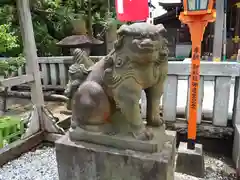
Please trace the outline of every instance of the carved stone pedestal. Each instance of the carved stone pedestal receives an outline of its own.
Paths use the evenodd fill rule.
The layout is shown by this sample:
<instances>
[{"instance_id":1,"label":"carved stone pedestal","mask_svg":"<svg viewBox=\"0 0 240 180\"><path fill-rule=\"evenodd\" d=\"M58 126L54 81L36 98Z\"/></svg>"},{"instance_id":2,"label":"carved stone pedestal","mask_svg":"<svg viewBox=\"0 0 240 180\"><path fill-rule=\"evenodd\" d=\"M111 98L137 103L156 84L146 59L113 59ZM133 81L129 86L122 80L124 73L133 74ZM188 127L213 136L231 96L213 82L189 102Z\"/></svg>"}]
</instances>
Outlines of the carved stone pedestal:
<instances>
[{"instance_id":1,"label":"carved stone pedestal","mask_svg":"<svg viewBox=\"0 0 240 180\"><path fill-rule=\"evenodd\" d=\"M153 153L149 153L130 150L122 150L106 146L80 141L75 142L71 141L68 134L63 137L56 142L56 153L58 166L59 180L174 180L174 174L175 149L176 145L176 133L172 131L166 131L164 144L159 152ZM161 142L164 137L159 137Z\"/></svg>"}]
</instances>

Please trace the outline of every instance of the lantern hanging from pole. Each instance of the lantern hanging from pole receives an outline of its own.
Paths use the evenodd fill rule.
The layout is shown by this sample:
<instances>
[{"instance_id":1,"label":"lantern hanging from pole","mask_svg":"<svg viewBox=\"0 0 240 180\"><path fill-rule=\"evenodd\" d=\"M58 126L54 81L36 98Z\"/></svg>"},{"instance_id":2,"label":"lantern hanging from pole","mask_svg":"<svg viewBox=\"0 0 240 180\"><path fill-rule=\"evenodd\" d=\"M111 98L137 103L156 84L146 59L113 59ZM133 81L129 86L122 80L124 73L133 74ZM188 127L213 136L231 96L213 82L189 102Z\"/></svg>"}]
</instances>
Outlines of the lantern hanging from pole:
<instances>
[{"instance_id":1,"label":"lantern hanging from pole","mask_svg":"<svg viewBox=\"0 0 240 180\"><path fill-rule=\"evenodd\" d=\"M185 0L183 1L184 9L184 14L187 15L199 15L208 14L212 12L213 6L213 0Z\"/></svg>"}]
</instances>

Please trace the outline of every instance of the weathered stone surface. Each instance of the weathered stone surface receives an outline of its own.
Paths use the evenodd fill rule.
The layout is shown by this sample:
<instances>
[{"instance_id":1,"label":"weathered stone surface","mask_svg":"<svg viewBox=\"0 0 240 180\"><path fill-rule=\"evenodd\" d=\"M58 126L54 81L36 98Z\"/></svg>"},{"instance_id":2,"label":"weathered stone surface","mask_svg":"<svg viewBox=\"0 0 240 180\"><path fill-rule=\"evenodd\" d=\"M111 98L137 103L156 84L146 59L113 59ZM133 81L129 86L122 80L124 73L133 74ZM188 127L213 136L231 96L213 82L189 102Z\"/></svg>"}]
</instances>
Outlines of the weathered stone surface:
<instances>
[{"instance_id":1,"label":"weathered stone surface","mask_svg":"<svg viewBox=\"0 0 240 180\"><path fill-rule=\"evenodd\" d=\"M203 154L202 145L197 143L194 150L187 149L187 143L180 142L180 144L178 150L177 160L176 167L176 171L182 173L198 177L204 177L204 158Z\"/></svg>"},{"instance_id":2,"label":"weathered stone surface","mask_svg":"<svg viewBox=\"0 0 240 180\"><path fill-rule=\"evenodd\" d=\"M166 131L166 141L161 151L157 153L146 153L128 150L120 150L109 147L94 144L83 142L74 142L70 140L68 134L63 137L56 142L56 153L58 166L59 176L59 180L174 180L174 164L176 140L176 133L174 132Z\"/></svg>"},{"instance_id":3,"label":"weathered stone surface","mask_svg":"<svg viewBox=\"0 0 240 180\"><path fill-rule=\"evenodd\" d=\"M163 93L164 82L167 76L168 64L168 53L167 42L162 33L166 31L162 24L154 25L143 22L140 23L134 23L130 25L122 25L117 31L117 39L113 49L108 55L89 67L87 68L88 60L84 61L81 56L74 56L75 59L79 59L72 69L70 68L71 73L69 87L66 92L73 92L69 94L72 99L72 119L71 127L73 130L79 128L86 131L92 126L101 126L107 122L113 124L119 119L119 123L128 126L128 128L119 128L119 126L112 126L111 134L125 134L139 140L152 140L153 134L145 125L142 120L139 105L139 100L141 97L141 91L145 90L147 102L146 111L146 121L148 126L157 127L163 126L164 122L160 115L159 110L160 99ZM90 136L87 131L85 134L81 131L82 137ZM71 136L76 141L75 136Z\"/></svg>"},{"instance_id":4,"label":"weathered stone surface","mask_svg":"<svg viewBox=\"0 0 240 180\"><path fill-rule=\"evenodd\" d=\"M69 134L70 140L75 141L82 141L101 145L108 146L119 149L124 149L122 150L128 149L130 150L143 152L150 153L159 152L162 148L166 140L165 139L166 134L165 133L165 125L162 126L158 128L153 128L154 136L152 140L147 141L143 141L135 139L135 138L128 135L110 135L104 134L100 132L94 132L82 130L81 128L77 128L73 130L71 129L69 130ZM120 122L119 125L122 129L123 128L125 127L121 127Z\"/></svg>"},{"instance_id":5,"label":"weathered stone surface","mask_svg":"<svg viewBox=\"0 0 240 180\"><path fill-rule=\"evenodd\" d=\"M232 157L235 164L236 164L236 168L238 169L239 173L240 176L240 125L235 125L234 138L233 150Z\"/></svg>"}]
</instances>

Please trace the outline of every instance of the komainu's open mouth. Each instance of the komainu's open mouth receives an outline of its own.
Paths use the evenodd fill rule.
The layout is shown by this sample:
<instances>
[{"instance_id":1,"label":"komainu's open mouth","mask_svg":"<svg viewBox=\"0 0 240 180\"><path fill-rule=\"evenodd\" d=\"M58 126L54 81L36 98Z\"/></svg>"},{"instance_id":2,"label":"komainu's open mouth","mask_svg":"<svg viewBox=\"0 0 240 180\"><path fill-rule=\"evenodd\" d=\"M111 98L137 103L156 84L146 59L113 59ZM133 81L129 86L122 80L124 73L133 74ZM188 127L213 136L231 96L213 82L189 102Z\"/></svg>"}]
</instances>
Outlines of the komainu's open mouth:
<instances>
[{"instance_id":1,"label":"komainu's open mouth","mask_svg":"<svg viewBox=\"0 0 240 180\"><path fill-rule=\"evenodd\" d=\"M146 45L146 43L142 44L142 43L138 45L140 46L137 46L141 49L144 49L153 50L154 48L153 44L151 44L147 43Z\"/></svg>"},{"instance_id":2,"label":"komainu's open mouth","mask_svg":"<svg viewBox=\"0 0 240 180\"><path fill-rule=\"evenodd\" d=\"M133 45L135 45L131 47L135 52L144 53L151 53L155 50L157 45L156 46L156 42L155 42L150 39L145 39L141 40L135 39L132 42Z\"/></svg>"},{"instance_id":3,"label":"komainu's open mouth","mask_svg":"<svg viewBox=\"0 0 240 180\"><path fill-rule=\"evenodd\" d=\"M154 42L153 44L152 40L148 39L146 39L142 40L139 44L139 48L142 49L149 49L149 50L154 48Z\"/></svg>"}]
</instances>

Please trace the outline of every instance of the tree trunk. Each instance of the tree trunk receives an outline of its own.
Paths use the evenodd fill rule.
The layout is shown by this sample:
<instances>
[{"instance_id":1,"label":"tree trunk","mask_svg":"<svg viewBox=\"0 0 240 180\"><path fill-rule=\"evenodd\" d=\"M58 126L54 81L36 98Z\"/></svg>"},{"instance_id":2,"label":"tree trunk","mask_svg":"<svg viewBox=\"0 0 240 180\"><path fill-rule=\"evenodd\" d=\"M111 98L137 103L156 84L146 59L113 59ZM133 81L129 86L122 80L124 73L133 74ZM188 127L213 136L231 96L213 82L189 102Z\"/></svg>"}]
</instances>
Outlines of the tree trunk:
<instances>
[{"instance_id":1,"label":"tree trunk","mask_svg":"<svg viewBox=\"0 0 240 180\"><path fill-rule=\"evenodd\" d=\"M91 37L92 39L93 35L92 22L92 12L91 14L92 6L92 1L90 0L88 0L88 22L89 20L88 25L88 33L89 37Z\"/></svg>"}]
</instances>

